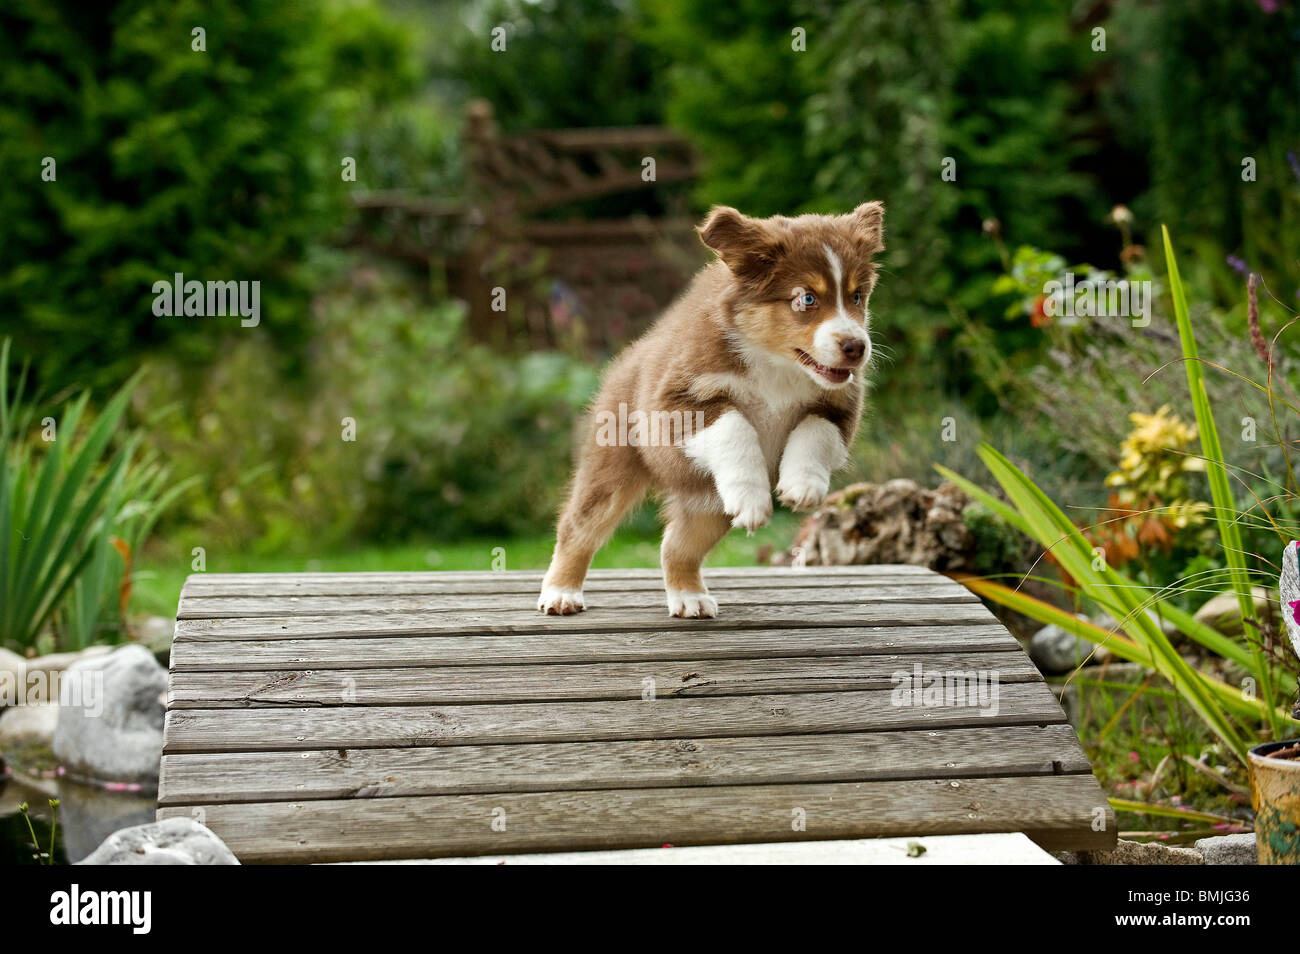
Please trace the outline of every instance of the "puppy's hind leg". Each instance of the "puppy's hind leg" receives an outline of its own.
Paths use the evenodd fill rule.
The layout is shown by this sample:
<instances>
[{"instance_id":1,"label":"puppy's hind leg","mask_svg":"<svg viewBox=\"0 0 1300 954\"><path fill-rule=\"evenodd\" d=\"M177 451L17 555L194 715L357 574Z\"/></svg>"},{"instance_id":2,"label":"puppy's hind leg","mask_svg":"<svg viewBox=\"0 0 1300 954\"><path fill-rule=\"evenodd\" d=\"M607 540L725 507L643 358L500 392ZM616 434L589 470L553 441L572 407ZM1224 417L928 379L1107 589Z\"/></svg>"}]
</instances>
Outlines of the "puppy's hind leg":
<instances>
[{"instance_id":1,"label":"puppy's hind leg","mask_svg":"<svg viewBox=\"0 0 1300 954\"><path fill-rule=\"evenodd\" d=\"M617 451L627 456L629 448L599 448L580 464L569 497L558 522L556 547L539 596L538 609L550 615L568 615L585 610L582 587L593 556L615 530L623 518L644 496L649 478L641 466L613 456Z\"/></svg>"},{"instance_id":2,"label":"puppy's hind leg","mask_svg":"<svg viewBox=\"0 0 1300 954\"><path fill-rule=\"evenodd\" d=\"M733 519L721 511L701 511L688 509L680 500L670 499L664 506L665 530L661 550L661 562L664 574L668 608L671 616L693 618L709 618L717 616L717 603L708 593L701 576L702 563L707 554L730 529Z\"/></svg>"}]
</instances>

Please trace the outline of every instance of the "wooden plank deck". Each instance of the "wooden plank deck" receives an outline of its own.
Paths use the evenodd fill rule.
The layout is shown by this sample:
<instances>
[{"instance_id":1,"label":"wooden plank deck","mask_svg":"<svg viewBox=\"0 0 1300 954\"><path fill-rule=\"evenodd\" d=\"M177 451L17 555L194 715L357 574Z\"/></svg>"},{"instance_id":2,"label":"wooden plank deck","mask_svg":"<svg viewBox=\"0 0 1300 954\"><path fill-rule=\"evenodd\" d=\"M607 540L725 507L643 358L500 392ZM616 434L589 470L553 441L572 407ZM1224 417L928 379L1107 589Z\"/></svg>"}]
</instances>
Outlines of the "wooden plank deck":
<instances>
[{"instance_id":1,"label":"wooden plank deck","mask_svg":"<svg viewBox=\"0 0 1300 954\"><path fill-rule=\"evenodd\" d=\"M715 569L706 576L723 609L716 621L669 619L657 570L594 571L586 587L587 613L548 618L535 612L539 572L204 574L189 577L182 593L172 653L158 817L198 816L245 862L342 861L1021 831L1046 847L1085 849L1113 845L1115 820L1058 702L1010 634L968 590L940 575L910 566ZM980 680L985 697L913 706L899 699L897 673Z\"/></svg>"}]
</instances>

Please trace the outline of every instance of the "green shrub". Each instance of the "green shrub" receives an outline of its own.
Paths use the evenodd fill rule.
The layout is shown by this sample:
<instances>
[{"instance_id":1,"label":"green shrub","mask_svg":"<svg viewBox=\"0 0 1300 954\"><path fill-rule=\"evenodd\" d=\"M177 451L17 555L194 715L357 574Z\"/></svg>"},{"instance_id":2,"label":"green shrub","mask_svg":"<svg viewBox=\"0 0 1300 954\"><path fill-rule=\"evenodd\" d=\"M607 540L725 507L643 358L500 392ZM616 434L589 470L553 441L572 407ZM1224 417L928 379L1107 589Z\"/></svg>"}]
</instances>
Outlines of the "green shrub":
<instances>
[{"instance_id":1,"label":"green shrub","mask_svg":"<svg viewBox=\"0 0 1300 954\"><path fill-rule=\"evenodd\" d=\"M1300 81L1296 69L1296 43L1300 30L1300 7L1293 3L1268 3L1255 0L1183 0L1179 2L1115 4L1108 26L1110 70L1099 88L1098 112L1116 139L1117 155L1141 159L1147 173L1124 199L1146 221L1167 223L1175 234L1213 239L1214 249L1200 247L1203 260L1233 253L1265 278L1276 296L1293 303L1299 282L1294 251L1300 241L1300 129ZM1243 159L1255 159L1254 181L1243 180ZM1227 291L1236 299L1239 282Z\"/></svg>"},{"instance_id":2,"label":"green shrub","mask_svg":"<svg viewBox=\"0 0 1300 954\"><path fill-rule=\"evenodd\" d=\"M0 10L0 163L7 171L0 189L0 322L24 352L38 356L40 380L52 383L118 381L146 354L167 345L185 362L205 361L221 351L237 319L154 317L152 284L182 272L187 279L261 281L262 331L282 341L296 341L307 299L299 267L306 245L323 237L342 214L344 194L338 149L338 103L328 95L330 9L273 0L203 3L192 0L123 0L86 6L18 0ZM194 29L205 29L206 52L192 50ZM55 160L55 181L42 181L45 156Z\"/></svg>"},{"instance_id":3,"label":"green shrub","mask_svg":"<svg viewBox=\"0 0 1300 954\"><path fill-rule=\"evenodd\" d=\"M1266 620L1257 618L1251 583L1271 584L1276 577L1271 565L1276 549L1254 555L1244 548L1241 520L1272 508L1253 506L1241 511L1235 487L1239 471L1227 460L1205 383L1206 376L1168 231L1164 232L1164 247L1175 322L1212 505L1213 541L1224 570L1214 577L1236 596L1245 632L1233 639L1196 620L1175 597L1182 591L1203 589L1208 578L1140 580L1099 558L1092 541L1033 480L989 445L982 446L979 454L1010 502L1005 503L946 467L938 470L1046 550L1049 559L1063 570L1062 586L1118 621L1114 633L1015 589L975 579L967 582L978 594L1042 622L1055 624L1159 673L1218 738L1224 752L1245 763L1247 750L1259 738L1283 738L1294 733L1296 718L1285 709L1297 669L1296 656ZM1206 652L1235 665L1244 675L1240 687L1217 678L1187 661L1162 630L1159 620L1167 620Z\"/></svg>"},{"instance_id":4,"label":"green shrub","mask_svg":"<svg viewBox=\"0 0 1300 954\"><path fill-rule=\"evenodd\" d=\"M560 353L509 355L465 342L462 310L452 302L429 303L393 269L359 266L342 272L322 289L311 319L313 345L299 381L281 382L264 339L248 335L202 376L173 363L162 363L142 383L140 399L145 406L163 406L192 391L189 414L172 416L152 435L163 455L181 472L200 475L201 487L168 520L168 530L183 551L202 545L210 554L232 548L260 553L299 552L366 539L393 542L550 530L569 469L573 424L596 387L596 370Z\"/></svg>"},{"instance_id":5,"label":"green shrub","mask_svg":"<svg viewBox=\"0 0 1300 954\"><path fill-rule=\"evenodd\" d=\"M121 429L133 382L120 389L95 416L90 416L88 391L66 403L59 414L37 418L37 403L26 399L26 370L12 386L9 376L9 341L0 346L0 643L12 649L78 649L101 638L124 633L123 598L130 585L128 562L140 547L158 516L186 487L185 482L169 487L169 471L140 450L141 434Z\"/></svg>"},{"instance_id":6,"label":"green shrub","mask_svg":"<svg viewBox=\"0 0 1300 954\"><path fill-rule=\"evenodd\" d=\"M987 506L977 501L968 504L962 513L962 521L975 539L976 555L972 572L981 575L989 575L1006 571L1008 567L1022 567L1027 550L1025 537L1014 527Z\"/></svg>"},{"instance_id":7,"label":"green shrub","mask_svg":"<svg viewBox=\"0 0 1300 954\"><path fill-rule=\"evenodd\" d=\"M501 128L508 130L651 124L661 121L662 99L654 52L641 35L643 14L639 5L625 0L494 0L469 11L467 28L456 35L452 68L471 94L492 102ZM492 31L500 27L505 29L505 50L494 49Z\"/></svg>"},{"instance_id":8,"label":"green shrub","mask_svg":"<svg viewBox=\"0 0 1300 954\"><path fill-rule=\"evenodd\" d=\"M789 5L753 0L724 4L697 3L690 0L668 0L645 6L650 22L648 34L667 63L665 115L669 123L688 135L702 158L704 174L695 195L701 204L728 204L754 215L791 214L808 207L815 199L808 186L816 171L810 160L803 109L813 88L807 76L807 54L792 49L792 29L808 26Z\"/></svg>"}]
</instances>

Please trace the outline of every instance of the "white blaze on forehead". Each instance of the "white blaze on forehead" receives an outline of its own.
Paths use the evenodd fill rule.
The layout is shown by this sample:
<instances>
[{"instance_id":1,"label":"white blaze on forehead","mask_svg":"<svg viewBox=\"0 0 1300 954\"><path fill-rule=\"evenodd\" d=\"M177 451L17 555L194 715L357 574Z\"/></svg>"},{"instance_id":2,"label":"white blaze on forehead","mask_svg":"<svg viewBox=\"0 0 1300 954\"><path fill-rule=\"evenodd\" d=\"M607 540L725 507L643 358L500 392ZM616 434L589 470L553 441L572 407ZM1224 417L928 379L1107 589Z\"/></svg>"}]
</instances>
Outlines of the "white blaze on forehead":
<instances>
[{"instance_id":1,"label":"white blaze on forehead","mask_svg":"<svg viewBox=\"0 0 1300 954\"><path fill-rule=\"evenodd\" d=\"M824 249L828 257L835 289L837 309L841 315L844 311L842 293L842 279L843 275L842 264L839 258L829 246L824 244Z\"/></svg>"},{"instance_id":2,"label":"white blaze on forehead","mask_svg":"<svg viewBox=\"0 0 1300 954\"><path fill-rule=\"evenodd\" d=\"M843 293L843 264L829 245L824 245L835 287L836 299L836 312L834 317L822 321L814 333L812 356L817 362L831 366L839 366L843 363L839 340L855 337L863 339L870 357L870 341L864 330L865 308L862 321L856 319L844 308Z\"/></svg>"}]
</instances>

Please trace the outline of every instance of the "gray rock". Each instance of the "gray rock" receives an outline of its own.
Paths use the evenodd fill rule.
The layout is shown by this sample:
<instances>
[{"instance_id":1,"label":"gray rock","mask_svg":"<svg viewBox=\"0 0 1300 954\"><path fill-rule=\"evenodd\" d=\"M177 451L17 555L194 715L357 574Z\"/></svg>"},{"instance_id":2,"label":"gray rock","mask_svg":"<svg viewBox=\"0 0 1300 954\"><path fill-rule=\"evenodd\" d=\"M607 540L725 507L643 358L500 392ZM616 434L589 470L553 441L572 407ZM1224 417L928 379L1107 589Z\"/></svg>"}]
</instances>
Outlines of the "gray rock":
<instances>
[{"instance_id":1,"label":"gray rock","mask_svg":"<svg viewBox=\"0 0 1300 954\"><path fill-rule=\"evenodd\" d=\"M74 664L88 660L105 657L115 651L113 646L91 646L83 650L46 654L25 660L28 673L39 671L44 672L62 672Z\"/></svg>"},{"instance_id":2,"label":"gray rock","mask_svg":"<svg viewBox=\"0 0 1300 954\"><path fill-rule=\"evenodd\" d=\"M1191 849L1167 845L1158 842L1142 843L1119 839L1114 849L1078 853L1077 863L1088 865L1201 865L1205 863L1200 853Z\"/></svg>"},{"instance_id":3,"label":"gray rock","mask_svg":"<svg viewBox=\"0 0 1300 954\"><path fill-rule=\"evenodd\" d=\"M65 779L60 782L58 795L60 802L58 810L59 833L68 862L74 863L90 855L112 834L122 829L151 823L156 820L157 803L155 794L109 791L100 786L78 784Z\"/></svg>"},{"instance_id":4,"label":"gray rock","mask_svg":"<svg viewBox=\"0 0 1300 954\"><path fill-rule=\"evenodd\" d=\"M1300 542L1292 541L1284 548L1280 585L1280 593L1281 599L1280 614L1285 624L1288 637L1297 654L1300 655L1300 623L1297 619L1297 610L1300 610L1300 571L1297 566L1300 547Z\"/></svg>"},{"instance_id":5,"label":"gray rock","mask_svg":"<svg viewBox=\"0 0 1300 954\"><path fill-rule=\"evenodd\" d=\"M1229 591L1214 596L1199 608L1194 617L1196 621L1208 626L1225 635L1236 635L1242 633L1243 627L1240 609L1235 594ZM1276 598L1267 588L1260 586L1251 587L1254 608L1253 613L1255 618L1276 620L1279 614Z\"/></svg>"},{"instance_id":6,"label":"gray rock","mask_svg":"<svg viewBox=\"0 0 1300 954\"><path fill-rule=\"evenodd\" d=\"M28 658L6 649L0 649L0 709L7 704L33 704L58 702L49 694L56 691L57 674L65 670L67 666L81 660L104 656L110 651L110 647L96 646L77 652L54 653Z\"/></svg>"},{"instance_id":7,"label":"gray rock","mask_svg":"<svg viewBox=\"0 0 1300 954\"><path fill-rule=\"evenodd\" d=\"M170 818L165 820L124 829L109 836L94 852L78 863L88 865L238 865L238 861L226 845L206 827L189 818Z\"/></svg>"},{"instance_id":8,"label":"gray rock","mask_svg":"<svg viewBox=\"0 0 1300 954\"><path fill-rule=\"evenodd\" d=\"M1193 846L1201 855L1206 865L1258 865L1255 833L1239 833L1198 839Z\"/></svg>"},{"instance_id":9,"label":"gray rock","mask_svg":"<svg viewBox=\"0 0 1300 954\"><path fill-rule=\"evenodd\" d=\"M35 742L52 747L59 716L59 707L55 705L22 705L6 708L0 716L0 752L7 751L7 747L12 744Z\"/></svg>"},{"instance_id":10,"label":"gray rock","mask_svg":"<svg viewBox=\"0 0 1300 954\"><path fill-rule=\"evenodd\" d=\"M1113 658L1106 665L1103 673L1098 673L1099 678L1103 676L1106 681L1112 683L1126 683L1135 685L1142 682L1150 674L1151 670L1141 664L1123 661L1117 661Z\"/></svg>"},{"instance_id":11,"label":"gray rock","mask_svg":"<svg viewBox=\"0 0 1300 954\"><path fill-rule=\"evenodd\" d=\"M138 784L151 788L157 785L162 739L167 674L147 649L138 645L127 645L100 659L90 659L75 663L66 670L60 686L61 712L54 740L54 753L73 778Z\"/></svg>"},{"instance_id":12,"label":"gray rock","mask_svg":"<svg viewBox=\"0 0 1300 954\"><path fill-rule=\"evenodd\" d=\"M37 704L11 706L0 713L0 755L11 769L27 777L36 778L54 771L58 767L52 751L59 715L59 706Z\"/></svg>"},{"instance_id":13,"label":"gray rock","mask_svg":"<svg viewBox=\"0 0 1300 954\"><path fill-rule=\"evenodd\" d=\"M1072 682L1066 683L1053 683L1048 686L1063 709L1068 721L1077 731L1080 726L1081 710L1078 686Z\"/></svg>"},{"instance_id":14,"label":"gray rock","mask_svg":"<svg viewBox=\"0 0 1300 954\"><path fill-rule=\"evenodd\" d=\"M1065 630L1059 626L1051 624L1037 631L1030 640L1028 651L1031 659L1043 674L1059 674L1071 671L1084 662L1100 663L1106 657L1103 649L1094 654L1094 644Z\"/></svg>"},{"instance_id":15,"label":"gray rock","mask_svg":"<svg viewBox=\"0 0 1300 954\"><path fill-rule=\"evenodd\" d=\"M1161 618L1158 613L1153 610L1147 610L1147 617L1156 624L1167 637L1173 637L1178 635L1178 627L1169 620ZM1108 631L1115 631L1121 635L1125 634L1124 630L1112 616L1102 613L1093 618L1093 622L1098 626Z\"/></svg>"}]
</instances>

